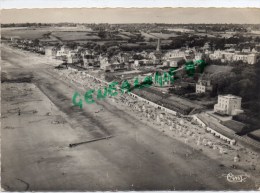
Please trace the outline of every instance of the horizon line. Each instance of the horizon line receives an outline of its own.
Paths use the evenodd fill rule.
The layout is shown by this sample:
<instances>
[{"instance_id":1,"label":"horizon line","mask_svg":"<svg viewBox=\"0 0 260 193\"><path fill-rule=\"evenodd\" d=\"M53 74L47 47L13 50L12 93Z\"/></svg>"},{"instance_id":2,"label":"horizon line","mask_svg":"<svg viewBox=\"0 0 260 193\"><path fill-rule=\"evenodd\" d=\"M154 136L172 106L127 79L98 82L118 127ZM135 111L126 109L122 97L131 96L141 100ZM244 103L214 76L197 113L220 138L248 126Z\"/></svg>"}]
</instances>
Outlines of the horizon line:
<instances>
[{"instance_id":1,"label":"horizon line","mask_svg":"<svg viewBox=\"0 0 260 193\"><path fill-rule=\"evenodd\" d=\"M130 23L132 22L124 23L118 23L100 22L89 22L91 23L86 22L82 23L82 22L48 22L13 22L9 23L1 23L1 25L10 24L40 24L38 23L45 24L111 24L115 25L120 24L118 25L127 24L158 24L175 25L185 25L189 24L196 25L202 25L200 24L207 25L219 25L217 24L225 25L223 24L230 25L260 25L260 23L226 23L167 23L149 22L139 22L141 23L136 22Z\"/></svg>"}]
</instances>

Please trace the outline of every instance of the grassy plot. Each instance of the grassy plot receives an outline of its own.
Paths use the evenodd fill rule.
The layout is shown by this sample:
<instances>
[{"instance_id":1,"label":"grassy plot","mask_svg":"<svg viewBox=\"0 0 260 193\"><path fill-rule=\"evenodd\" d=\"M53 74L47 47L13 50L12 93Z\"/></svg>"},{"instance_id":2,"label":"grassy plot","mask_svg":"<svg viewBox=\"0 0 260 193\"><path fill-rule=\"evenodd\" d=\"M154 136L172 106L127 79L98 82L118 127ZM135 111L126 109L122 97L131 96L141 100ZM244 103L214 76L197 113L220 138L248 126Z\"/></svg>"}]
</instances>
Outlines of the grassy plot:
<instances>
[{"instance_id":1,"label":"grassy plot","mask_svg":"<svg viewBox=\"0 0 260 193\"><path fill-rule=\"evenodd\" d=\"M100 37L99 37L94 33L85 32L84 30L84 32L74 31L61 31L57 32L53 32L52 35L61 39L62 40L66 41L81 40L87 40L100 39Z\"/></svg>"},{"instance_id":2,"label":"grassy plot","mask_svg":"<svg viewBox=\"0 0 260 193\"><path fill-rule=\"evenodd\" d=\"M40 39L43 41L57 41L56 37L50 36L46 37L44 35L52 32L52 36L56 34L59 39L59 37L63 40L70 40L91 39L99 39L95 32L94 34L91 29L84 28L70 27L52 27L32 28L23 27L17 28L19 27L15 28L2 28L1 31L1 35L6 38L15 37L23 39Z\"/></svg>"},{"instance_id":3,"label":"grassy plot","mask_svg":"<svg viewBox=\"0 0 260 193\"><path fill-rule=\"evenodd\" d=\"M125 35L119 34L121 35L116 35L119 37L123 39L127 39L126 40L130 39L130 37Z\"/></svg>"},{"instance_id":4,"label":"grassy plot","mask_svg":"<svg viewBox=\"0 0 260 193\"><path fill-rule=\"evenodd\" d=\"M135 37L135 35L130 32L127 32L123 31L125 32L120 32L120 34L121 34L128 37Z\"/></svg>"},{"instance_id":5,"label":"grassy plot","mask_svg":"<svg viewBox=\"0 0 260 193\"><path fill-rule=\"evenodd\" d=\"M167 34L161 33L149 33L152 35L161 39L169 39L171 37L176 37L179 36L175 34L177 33L171 33Z\"/></svg>"},{"instance_id":6,"label":"grassy plot","mask_svg":"<svg viewBox=\"0 0 260 193\"><path fill-rule=\"evenodd\" d=\"M158 38L153 35L143 32L141 32L141 35L144 36L145 39L148 40L151 38L154 39Z\"/></svg>"},{"instance_id":7,"label":"grassy plot","mask_svg":"<svg viewBox=\"0 0 260 193\"><path fill-rule=\"evenodd\" d=\"M1 35L6 38L15 37L17 37L23 39L39 39L43 37L43 35L49 33L49 28L40 29L30 28L12 29L7 29L3 28L2 30L1 28Z\"/></svg>"}]
</instances>

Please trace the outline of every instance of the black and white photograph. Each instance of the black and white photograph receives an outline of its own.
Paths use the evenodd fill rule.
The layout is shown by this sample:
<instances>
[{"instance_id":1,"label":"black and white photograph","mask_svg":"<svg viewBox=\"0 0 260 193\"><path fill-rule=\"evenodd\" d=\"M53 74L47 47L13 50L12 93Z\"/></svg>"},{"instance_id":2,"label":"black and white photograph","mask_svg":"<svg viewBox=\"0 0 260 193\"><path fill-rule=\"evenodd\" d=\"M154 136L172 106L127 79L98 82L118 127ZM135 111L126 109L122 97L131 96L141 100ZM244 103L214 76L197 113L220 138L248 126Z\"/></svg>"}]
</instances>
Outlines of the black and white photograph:
<instances>
[{"instance_id":1,"label":"black and white photograph","mask_svg":"<svg viewBox=\"0 0 260 193\"><path fill-rule=\"evenodd\" d=\"M93 191L237 191L260 190L260 8L96 8L1 9L1 190L11 192L23 192L40 191L44 192Z\"/></svg>"}]
</instances>

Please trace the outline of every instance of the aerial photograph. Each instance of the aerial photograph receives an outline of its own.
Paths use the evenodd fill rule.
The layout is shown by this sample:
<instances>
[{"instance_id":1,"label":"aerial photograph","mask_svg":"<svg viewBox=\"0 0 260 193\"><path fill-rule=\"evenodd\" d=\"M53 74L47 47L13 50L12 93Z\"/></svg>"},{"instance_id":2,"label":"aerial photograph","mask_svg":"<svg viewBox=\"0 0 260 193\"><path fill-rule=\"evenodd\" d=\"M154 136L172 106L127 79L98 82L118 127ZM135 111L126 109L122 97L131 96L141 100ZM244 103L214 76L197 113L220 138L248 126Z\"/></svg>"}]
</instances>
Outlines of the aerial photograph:
<instances>
[{"instance_id":1,"label":"aerial photograph","mask_svg":"<svg viewBox=\"0 0 260 193\"><path fill-rule=\"evenodd\" d=\"M260 9L254 8L52 8L38 9L1 9L1 190L10 192L19 191L49 191L179 191L208 190L217 191L260 190L260 19Z\"/></svg>"}]
</instances>

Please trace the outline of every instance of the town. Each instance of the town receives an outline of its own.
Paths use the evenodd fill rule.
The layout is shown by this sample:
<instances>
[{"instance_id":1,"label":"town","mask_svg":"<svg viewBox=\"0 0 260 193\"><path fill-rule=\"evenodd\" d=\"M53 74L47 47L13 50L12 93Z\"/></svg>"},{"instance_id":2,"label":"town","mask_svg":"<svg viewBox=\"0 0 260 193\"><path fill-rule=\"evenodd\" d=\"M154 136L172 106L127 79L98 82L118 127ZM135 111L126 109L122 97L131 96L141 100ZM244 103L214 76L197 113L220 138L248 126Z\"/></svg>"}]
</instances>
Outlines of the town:
<instances>
[{"instance_id":1,"label":"town","mask_svg":"<svg viewBox=\"0 0 260 193\"><path fill-rule=\"evenodd\" d=\"M3 98L2 126L6 135L11 136L13 131L28 124L34 136L50 132L50 139L40 138L38 142L33 142L34 146L42 146L63 156L56 158L53 152L51 158L45 149L39 157L29 156L23 160L37 159L34 164L42 171L41 164L48 168L48 163L53 165L48 171L53 172L57 169L60 173L51 173L58 178L70 179L69 174L76 180L69 183L67 191L80 187L86 189L86 185L79 185L79 178L93 173L93 181L88 181L88 190L149 190L157 188L161 190L171 189L168 183L176 170L184 184L179 186L180 191L184 189L186 183L184 178L196 178L198 172L204 171L204 160L215 174L220 176L224 172L229 173L233 171L250 173L251 178L236 186L225 181L216 176L211 178L224 185L211 184L209 188L194 181L186 182L191 184L189 190L215 189L217 190L230 186L231 190L260 188L259 179L260 119L259 115L260 105L259 99L260 47L260 24L174 24L152 23L124 24L94 23L68 23L15 23L1 24L2 53L3 69L1 76ZM54 190L59 186L49 181L46 186L36 185L41 183L29 176L26 178L36 184L29 190ZM168 156L173 155L178 162L183 162L183 174L175 168L173 173L169 172L164 179L164 173L174 167L175 162L169 163ZM133 179L142 173L151 176L151 185L145 176L138 182ZM157 178L154 172L150 173L153 167L165 181L157 184ZM124 176L122 180L115 173L123 170L134 178ZM103 185L109 180L108 175L118 179L110 185ZM9 189L11 176L7 177L2 180ZM165 158L170 166L156 165ZM168 146L169 150L161 151L161 146ZM93 168L100 168L96 175ZM90 155L95 156L99 161L92 159ZM85 159L89 160L80 167L82 163ZM22 189L17 185L13 190ZM125 162L120 161L124 154ZM98 179L97 185L91 183ZM20 121L13 121L14 116ZM75 170L67 169L74 166ZM83 101L90 105L83 105ZM150 144L154 145L150 151ZM199 167L194 169L193 164ZM32 152L34 147L30 146Z\"/></svg>"},{"instance_id":2,"label":"town","mask_svg":"<svg viewBox=\"0 0 260 193\"><path fill-rule=\"evenodd\" d=\"M169 72L164 72L162 76L159 72L155 72L154 75L154 81L153 80L153 76L148 76L144 77L144 80L139 83L139 81L137 77L133 82L134 82L134 86L130 86L132 85L126 80L122 82L121 86L117 86L117 88L114 86L118 85L118 82L113 82L108 85L108 88L104 86L104 92L102 95L102 90L99 88L97 92L97 99L102 99L106 98L107 95L114 96L115 96L119 93L114 90L119 89L121 92L121 94L125 93L129 93L131 90L135 89L139 89L147 87L150 87L153 83L154 82L157 84L162 87L163 86L165 82L169 82L170 81L173 85L174 81L174 75L176 71L182 70L183 69L179 69L175 68L170 68ZM200 69L200 73L202 73L204 69L205 63L203 60L198 60L200 61L195 61L194 65L193 62L186 63L184 68L189 75L194 75L195 69L197 65L198 65ZM90 104L94 103L93 96L95 89L91 89L86 92L84 96L86 103ZM76 102L76 98L81 95L77 92L75 92L72 100L74 105L78 106L82 109L82 99L79 100L79 102ZM103 82L105 81L100 81Z\"/></svg>"}]
</instances>

